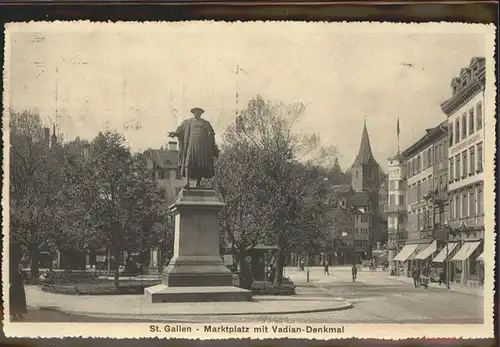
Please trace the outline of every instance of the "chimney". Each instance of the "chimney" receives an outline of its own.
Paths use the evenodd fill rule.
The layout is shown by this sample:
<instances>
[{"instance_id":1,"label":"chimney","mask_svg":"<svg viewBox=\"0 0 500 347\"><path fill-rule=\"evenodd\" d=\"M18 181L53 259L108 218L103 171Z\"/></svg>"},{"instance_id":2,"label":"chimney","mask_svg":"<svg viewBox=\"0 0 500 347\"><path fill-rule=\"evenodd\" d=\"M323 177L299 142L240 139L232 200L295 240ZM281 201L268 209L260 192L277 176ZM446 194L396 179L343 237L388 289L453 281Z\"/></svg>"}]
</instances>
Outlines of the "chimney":
<instances>
[{"instance_id":1,"label":"chimney","mask_svg":"<svg viewBox=\"0 0 500 347\"><path fill-rule=\"evenodd\" d=\"M168 150L171 151L177 151L177 142L175 141L169 141L168 144Z\"/></svg>"},{"instance_id":2,"label":"chimney","mask_svg":"<svg viewBox=\"0 0 500 347\"><path fill-rule=\"evenodd\" d=\"M43 143L46 148L48 148L50 144L50 128L46 127L45 126L44 131Z\"/></svg>"}]
</instances>

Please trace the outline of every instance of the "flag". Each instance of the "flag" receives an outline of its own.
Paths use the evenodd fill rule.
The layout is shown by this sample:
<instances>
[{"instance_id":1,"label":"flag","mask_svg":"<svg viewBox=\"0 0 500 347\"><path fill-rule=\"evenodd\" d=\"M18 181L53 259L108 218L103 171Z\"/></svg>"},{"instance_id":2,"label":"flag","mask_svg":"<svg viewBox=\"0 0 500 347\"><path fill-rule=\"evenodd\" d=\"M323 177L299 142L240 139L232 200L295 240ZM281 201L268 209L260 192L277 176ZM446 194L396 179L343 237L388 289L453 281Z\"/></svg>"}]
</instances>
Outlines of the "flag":
<instances>
[{"instance_id":1,"label":"flag","mask_svg":"<svg viewBox=\"0 0 500 347\"><path fill-rule=\"evenodd\" d=\"M399 118L398 116L397 123L397 135L398 137L400 133L400 129Z\"/></svg>"}]
</instances>

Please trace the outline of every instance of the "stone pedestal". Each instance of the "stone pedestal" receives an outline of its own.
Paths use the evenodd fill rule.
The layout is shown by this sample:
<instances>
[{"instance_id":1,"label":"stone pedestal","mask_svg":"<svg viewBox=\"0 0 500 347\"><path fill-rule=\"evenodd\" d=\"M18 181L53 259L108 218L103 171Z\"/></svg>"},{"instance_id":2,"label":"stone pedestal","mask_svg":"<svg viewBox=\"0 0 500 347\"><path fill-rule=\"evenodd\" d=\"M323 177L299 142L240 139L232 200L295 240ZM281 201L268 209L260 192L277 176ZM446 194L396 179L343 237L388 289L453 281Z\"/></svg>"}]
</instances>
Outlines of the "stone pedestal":
<instances>
[{"instance_id":1,"label":"stone pedestal","mask_svg":"<svg viewBox=\"0 0 500 347\"><path fill-rule=\"evenodd\" d=\"M174 254L163 274L162 284L145 289L145 295L151 298L152 302L182 302L205 301L246 301L251 300L251 291L246 290L232 286L232 275L224 264L219 252L220 234L219 236L218 214L223 205L217 198L215 191L209 189L191 188L193 189L182 189L176 202L170 207L175 217L175 233Z\"/></svg>"}]
</instances>

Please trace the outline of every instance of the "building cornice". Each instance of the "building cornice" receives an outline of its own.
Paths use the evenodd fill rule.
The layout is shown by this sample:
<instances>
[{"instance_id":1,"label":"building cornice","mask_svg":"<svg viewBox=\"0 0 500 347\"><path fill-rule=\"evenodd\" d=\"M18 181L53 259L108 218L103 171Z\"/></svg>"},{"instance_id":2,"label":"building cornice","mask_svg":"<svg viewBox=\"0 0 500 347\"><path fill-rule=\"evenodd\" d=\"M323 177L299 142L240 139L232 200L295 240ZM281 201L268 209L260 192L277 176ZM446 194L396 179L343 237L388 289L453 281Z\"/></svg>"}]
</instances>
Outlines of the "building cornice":
<instances>
[{"instance_id":1,"label":"building cornice","mask_svg":"<svg viewBox=\"0 0 500 347\"><path fill-rule=\"evenodd\" d=\"M418 153L423 149L430 145L434 142L442 137L447 135L447 130L443 128L441 124L429 131L421 138L416 142L404 151L403 150L402 156L407 159L409 159L414 155Z\"/></svg>"},{"instance_id":2,"label":"building cornice","mask_svg":"<svg viewBox=\"0 0 500 347\"><path fill-rule=\"evenodd\" d=\"M479 78L474 80L468 85L450 98L448 100L441 104L441 108L444 113L449 117L450 116L468 102L475 96L480 93L484 85L484 78ZM482 77L481 75L477 77Z\"/></svg>"}]
</instances>

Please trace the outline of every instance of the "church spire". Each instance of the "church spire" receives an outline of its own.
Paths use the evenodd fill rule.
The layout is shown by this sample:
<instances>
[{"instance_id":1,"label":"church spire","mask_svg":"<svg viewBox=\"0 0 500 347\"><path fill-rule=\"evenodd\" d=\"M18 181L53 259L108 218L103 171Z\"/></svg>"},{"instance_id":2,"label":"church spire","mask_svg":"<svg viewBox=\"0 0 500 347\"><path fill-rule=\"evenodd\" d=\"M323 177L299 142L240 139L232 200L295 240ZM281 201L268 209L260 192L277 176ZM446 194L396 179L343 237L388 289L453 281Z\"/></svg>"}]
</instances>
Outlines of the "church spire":
<instances>
[{"instance_id":1,"label":"church spire","mask_svg":"<svg viewBox=\"0 0 500 347\"><path fill-rule=\"evenodd\" d=\"M362 165L370 163L374 163L376 162L372 153L371 146L368 134L366 123L366 118L365 116L364 125L358 154L354 162L353 166Z\"/></svg>"}]
</instances>

